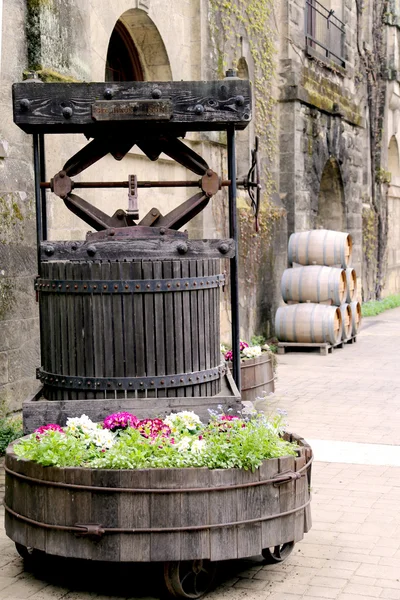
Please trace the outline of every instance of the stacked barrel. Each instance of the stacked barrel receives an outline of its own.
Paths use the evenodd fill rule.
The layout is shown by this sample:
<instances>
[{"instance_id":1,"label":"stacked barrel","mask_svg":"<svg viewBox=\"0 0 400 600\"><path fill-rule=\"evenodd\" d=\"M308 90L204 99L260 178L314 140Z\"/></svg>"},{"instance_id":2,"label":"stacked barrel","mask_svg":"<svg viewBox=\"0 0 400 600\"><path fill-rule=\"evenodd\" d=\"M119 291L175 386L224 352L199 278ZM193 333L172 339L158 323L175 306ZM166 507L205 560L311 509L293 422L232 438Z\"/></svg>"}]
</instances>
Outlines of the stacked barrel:
<instances>
[{"instance_id":1,"label":"stacked barrel","mask_svg":"<svg viewBox=\"0 0 400 600\"><path fill-rule=\"evenodd\" d=\"M282 298L288 305L277 309L275 321L275 332L278 339L282 342L305 344L319 344L326 343L335 345L356 335L361 321L361 304L356 300L357 290L357 276L355 270L350 266L352 254L352 239L348 233L325 230L313 230L292 234L289 240L288 251L288 260L290 267L284 271L281 282Z\"/></svg>"}]
</instances>

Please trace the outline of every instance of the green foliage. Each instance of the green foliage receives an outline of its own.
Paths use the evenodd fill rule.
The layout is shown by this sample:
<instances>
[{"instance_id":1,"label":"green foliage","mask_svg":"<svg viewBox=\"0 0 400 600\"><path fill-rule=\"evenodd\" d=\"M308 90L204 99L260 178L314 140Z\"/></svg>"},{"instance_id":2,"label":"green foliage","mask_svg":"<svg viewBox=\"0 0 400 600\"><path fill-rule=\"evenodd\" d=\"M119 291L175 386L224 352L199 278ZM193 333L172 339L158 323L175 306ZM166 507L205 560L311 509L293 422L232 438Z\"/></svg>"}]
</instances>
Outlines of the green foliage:
<instances>
[{"instance_id":1,"label":"green foliage","mask_svg":"<svg viewBox=\"0 0 400 600\"><path fill-rule=\"evenodd\" d=\"M268 419L260 413L243 419L214 414L208 426L200 425L200 430L188 431L182 435L178 433L174 438L161 434L154 438L147 438L140 434L139 430L132 427L120 431L113 446L108 450L101 450L72 435L55 431L47 431L44 435L32 434L15 445L14 450L18 457L34 461L44 466L73 467L81 466L85 467L109 469L176 468L188 467L229 468L235 467L253 471L266 459L289 455L296 455L297 445L283 440L280 436L283 427L282 416L278 415Z\"/></svg>"},{"instance_id":2,"label":"green foliage","mask_svg":"<svg viewBox=\"0 0 400 600\"><path fill-rule=\"evenodd\" d=\"M237 67L242 54L241 41L242 35L247 38L254 66L253 82L255 101L255 129L260 138L260 145L261 151L271 165L276 158L276 122L274 112L276 101L272 93L276 68L276 31L271 27L272 15L275 0L210 0L210 17L212 40L217 56L218 76L223 77L227 67L233 64ZM272 176L267 166L263 163L262 183L268 197L273 190L274 184Z\"/></svg>"},{"instance_id":3,"label":"green foliage","mask_svg":"<svg viewBox=\"0 0 400 600\"><path fill-rule=\"evenodd\" d=\"M250 341L250 345L253 346L262 346L266 344L267 342L265 336L261 335L253 335Z\"/></svg>"},{"instance_id":4,"label":"green foliage","mask_svg":"<svg viewBox=\"0 0 400 600\"><path fill-rule=\"evenodd\" d=\"M21 417L4 417L0 419L0 456L3 456L8 445L13 441L23 436L22 420Z\"/></svg>"},{"instance_id":5,"label":"green foliage","mask_svg":"<svg viewBox=\"0 0 400 600\"><path fill-rule=\"evenodd\" d=\"M375 316L389 309L396 308L400 306L400 294L395 294L387 297L382 300L376 300L367 302L362 304L362 316L366 317Z\"/></svg>"}]
</instances>

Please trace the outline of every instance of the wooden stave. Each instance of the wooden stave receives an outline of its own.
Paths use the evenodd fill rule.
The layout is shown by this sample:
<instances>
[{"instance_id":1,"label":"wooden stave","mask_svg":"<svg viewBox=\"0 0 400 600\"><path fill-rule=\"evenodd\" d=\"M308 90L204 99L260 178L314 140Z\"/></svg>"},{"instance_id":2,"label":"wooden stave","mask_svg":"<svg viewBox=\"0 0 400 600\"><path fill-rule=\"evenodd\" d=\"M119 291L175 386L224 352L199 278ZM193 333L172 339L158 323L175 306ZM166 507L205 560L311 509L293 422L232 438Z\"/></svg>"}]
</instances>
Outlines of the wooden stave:
<instances>
[{"instance_id":1,"label":"wooden stave","mask_svg":"<svg viewBox=\"0 0 400 600\"><path fill-rule=\"evenodd\" d=\"M254 401L262 391L264 391L269 394L274 392L275 388L275 383L274 371L271 357L266 353L265 353L259 357L258 357L241 361L241 395L242 401Z\"/></svg>"},{"instance_id":2,"label":"wooden stave","mask_svg":"<svg viewBox=\"0 0 400 600\"><path fill-rule=\"evenodd\" d=\"M126 352L129 345L125 339L128 335L122 325L128 314L126 306L132 303L131 309L135 314L137 326L134 330L135 364L126 377L181 374L189 363L187 353L184 360L184 348L190 331L190 345L194 347L192 365L186 372L217 368L220 362L219 317L220 288L200 289L167 293L164 302L167 317L176 324L175 329L165 328L163 344L157 343L155 325L160 325L160 320L154 312L154 305L162 294L74 295L40 294L40 307L42 354L42 367L44 371L67 377L71 375L105 377L124 377L123 367L128 371L129 365L118 367L114 350L107 342L107 331L115 331L118 324L118 335L112 336L113 346L119 344L121 352ZM113 280L156 278L160 273L164 279L210 276L220 274L220 259L199 257L195 259L110 261L46 262L42 264L44 279L58 279L65 275L66 279L86 280L94 279ZM127 392L125 397L179 397L214 396L221 392L221 378L212 382L153 392ZM119 398L123 392L106 391L100 392L64 390L44 385L44 396L50 400L71 400L87 398ZM78 344L79 337L78 332L88 327L97 338L97 343L102 342L101 351L90 351L91 344L86 344L87 335ZM164 360L171 360L160 373L159 348L166 347ZM63 336L61 324L66 320L64 310L56 310L62 306L70 311L67 319L68 329ZM214 333L207 344L201 342L206 332L206 328ZM149 351L145 353L138 351L141 339L145 340ZM208 322L196 320L194 314L203 315L207 308ZM189 328L186 315L187 310L192 311L193 326ZM60 349L69 348L66 362ZM202 333L195 328L196 323L202 329ZM86 363L90 363L90 368L86 369ZM196 360L194 349L199 355ZM114 322L114 315L120 316Z\"/></svg>"},{"instance_id":3,"label":"wooden stave","mask_svg":"<svg viewBox=\"0 0 400 600\"><path fill-rule=\"evenodd\" d=\"M345 340L349 339L352 335L353 326L352 321L352 311L350 303L343 303L340 307L341 312L342 316L342 339ZM349 323L346 328L346 322Z\"/></svg>"},{"instance_id":4,"label":"wooden stave","mask_svg":"<svg viewBox=\"0 0 400 600\"><path fill-rule=\"evenodd\" d=\"M42 467L26 460L18 460L9 446L6 455L6 468L28 476L71 484L145 488L147 492L139 494L102 492L49 487L35 483L27 483L6 471L6 505L22 515L58 525L73 526L77 523L99 523L106 527L116 526L137 529L145 527L164 527L221 524L263 517L307 504L310 498L311 462L300 479L275 487L271 484L232 490L216 491L215 486L240 485L273 478L280 473L301 468L312 458L312 451L306 442L294 434L285 434L286 438L300 443L299 456L266 460L255 473L234 469L203 469L96 470L92 469ZM6 534L17 543L60 556L97 560L138 562L200 559L225 560L260 554L264 548L293 541L300 541L311 526L309 504L294 514L261 522L192 532L146 533L118 533L105 536L95 543L69 532L43 529L17 519L6 510ZM166 494L148 493L147 488L172 489L206 487L214 491Z\"/></svg>"},{"instance_id":5,"label":"wooden stave","mask_svg":"<svg viewBox=\"0 0 400 600\"><path fill-rule=\"evenodd\" d=\"M328 266L340 266L345 269L350 265L352 254L352 239L350 234L343 232L338 232L330 230L309 230L311 231L298 232L292 233L289 239L288 248L288 259L289 265L296 263L303 265L309 265L316 264Z\"/></svg>"},{"instance_id":6,"label":"wooden stave","mask_svg":"<svg viewBox=\"0 0 400 600\"><path fill-rule=\"evenodd\" d=\"M297 302L301 303L305 302L320 303L331 301L334 305L339 306L346 301L347 293L347 285L346 274L344 270L339 268L320 265L308 265L294 269L292 268L286 269L283 273L281 281L281 291L282 297L285 302Z\"/></svg>"},{"instance_id":7,"label":"wooden stave","mask_svg":"<svg viewBox=\"0 0 400 600\"><path fill-rule=\"evenodd\" d=\"M361 326L362 319L361 304L359 301L356 300L350 303L350 304L352 311L352 334L353 336L357 335L358 332Z\"/></svg>"},{"instance_id":8,"label":"wooden stave","mask_svg":"<svg viewBox=\"0 0 400 600\"><path fill-rule=\"evenodd\" d=\"M301 303L278 308L275 317L275 333L279 341L285 342L306 343L326 343L335 344L340 342L342 329L341 313L339 307L327 306L328 305L309 303ZM308 325L310 330L308 337L300 334L300 339L295 330L295 319L297 315L302 313L305 315L311 315ZM285 314L292 318L292 334L287 332L287 326L285 331L281 328L282 318ZM316 321L316 325L320 326L320 330L315 331L315 324L311 321L314 313L322 315L322 321Z\"/></svg>"}]
</instances>

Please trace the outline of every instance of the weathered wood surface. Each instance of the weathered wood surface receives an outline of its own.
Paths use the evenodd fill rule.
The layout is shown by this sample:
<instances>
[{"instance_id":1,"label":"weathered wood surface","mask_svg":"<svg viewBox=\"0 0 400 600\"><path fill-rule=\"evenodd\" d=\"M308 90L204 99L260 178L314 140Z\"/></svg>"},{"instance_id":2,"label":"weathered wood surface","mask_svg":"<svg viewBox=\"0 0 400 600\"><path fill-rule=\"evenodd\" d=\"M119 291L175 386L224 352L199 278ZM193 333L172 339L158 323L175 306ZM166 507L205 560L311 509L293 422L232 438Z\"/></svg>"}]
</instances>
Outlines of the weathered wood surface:
<instances>
[{"instance_id":1,"label":"weathered wood surface","mask_svg":"<svg viewBox=\"0 0 400 600\"><path fill-rule=\"evenodd\" d=\"M27 81L13 85L14 122L27 133L65 133L84 132L94 136L110 129L114 131L119 127L125 134L130 127L137 135L140 128L148 133L152 130L168 132L204 131L223 129L232 124L239 129L244 129L251 119L251 90L249 80L229 79L209 81L70 83L40 83ZM128 110L133 104L137 100L136 111ZM146 107L144 101L151 101Z\"/></svg>"},{"instance_id":2,"label":"weathered wood surface","mask_svg":"<svg viewBox=\"0 0 400 600\"><path fill-rule=\"evenodd\" d=\"M271 356L267 353L263 353L261 356L251 359L241 361L241 383L242 401L254 401L264 390L267 394L275 392L275 382L274 371Z\"/></svg>"},{"instance_id":3,"label":"weathered wood surface","mask_svg":"<svg viewBox=\"0 0 400 600\"><path fill-rule=\"evenodd\" d=\"M204 559L224 560L261 554L262 550L282 543L300 540L311 525L309 500L310 496L311 464L303 468L313 454L305 441L288 433L286 438L298 441L300 446L297 458L289 457L267 460L253 473L235 469L203 469L102 470L78 468L56 468L42 467L25 460L17 460L10 445L6 455L6 533L16 542L56 555L108 561L159 561ZM67 529L90 524L100 525L106 532L94 542L88 537L76 537L77 532ZM298 470L299 478L276 486L270 482L262 485L258 483L275 478L288 470ZM30 524L13 515L11 511L40 523L65 526L67 531ZM43 485L40 481L62 482L66 487ZM39 481L28 481L18 477L18 473ZM285 516L280 514L292 509L296 512ZM70 484L89 487L73 488Z\"/></svg>"},{"instance_id":4,"label":"weathered wood surface","mask_svg":"<svg viewBox=\"0 0 400 600\"><path fill-rule=\"evenodd\" d=\"M182 240L171 240L161 237L157 239L138 240L104 241L89 242L85 241L47 241L40 244L41 262L54 261L87 261L92 259L96 261L105 260L121 260L121 254L125 260L139 260L143 259L160 260L175 260L183 258L180 248ZM184 242L188 250L184 253L184 258L191 259L206 258L210 259L231 258L235 255L234 242L230 239L188 240Z\"/></svg>"},{"instance_id":5,"label":"weathered wood surface","mask_svg":"<svg viewBox=\"0 0 400 600\"><path fill-rule=\"evenodd\" d=\"M219 286L218 280L220 261L206 259L193 261L201 279L194 281L184 279L189 273L189 261L185 259L178 260L107 262L100 264L89 261L72 263L48 262L42 264L42 277L37 284L40 296L41 335L43 351L40 379L44 382L44 397L51 400L117 398L132 397L153 398L194 396L198 389L202 396L217 395L221 390L222 370L219 353ZM72 279L62 281L68 269ZM194 347L198 348L198 356L191 352ZM156 291L157 280L161 290ZM92 280L94 274L101 279Z\"/></svg>"}]
</instances>

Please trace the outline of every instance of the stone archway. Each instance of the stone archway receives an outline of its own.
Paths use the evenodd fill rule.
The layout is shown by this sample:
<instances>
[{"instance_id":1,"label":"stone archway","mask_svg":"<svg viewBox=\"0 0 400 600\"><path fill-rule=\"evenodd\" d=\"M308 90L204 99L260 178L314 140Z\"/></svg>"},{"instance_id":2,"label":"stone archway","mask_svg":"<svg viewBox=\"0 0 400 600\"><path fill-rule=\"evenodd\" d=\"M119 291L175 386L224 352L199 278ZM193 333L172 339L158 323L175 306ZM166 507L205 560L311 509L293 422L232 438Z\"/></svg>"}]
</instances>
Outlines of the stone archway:
<instances>
[{"instance_id":1,"label":"stone archway","mask_svg":"<svg viewBox=\"0 0 400 600\"><path fill-rule=\"evenodd\" d=\"M326 163L322 173L320 188L318 199L318 209L316 218L315 227L321 229L329 229L339 231L343 231L347 228L345 208L345 200L343 183L339 165L335 158L331 157Z\"/></svg>"},{"instance_id":2,"label":"stone archway","mask_svg":"<svg viewBox=\"0 0 400 600\"><path fill-rule=\"evenodd\" d=\"M143 73L143 79L149 81L172 81L172 73L165 45L157 27L145 10L134 8L123 13L117 21L116 27L123 28L131 38L133 46L137 52L139 63Z\"/></svg>"}]
</instances>

